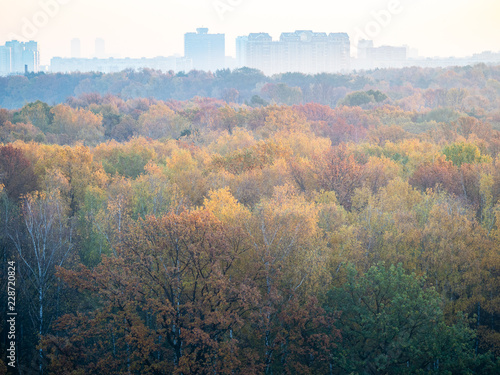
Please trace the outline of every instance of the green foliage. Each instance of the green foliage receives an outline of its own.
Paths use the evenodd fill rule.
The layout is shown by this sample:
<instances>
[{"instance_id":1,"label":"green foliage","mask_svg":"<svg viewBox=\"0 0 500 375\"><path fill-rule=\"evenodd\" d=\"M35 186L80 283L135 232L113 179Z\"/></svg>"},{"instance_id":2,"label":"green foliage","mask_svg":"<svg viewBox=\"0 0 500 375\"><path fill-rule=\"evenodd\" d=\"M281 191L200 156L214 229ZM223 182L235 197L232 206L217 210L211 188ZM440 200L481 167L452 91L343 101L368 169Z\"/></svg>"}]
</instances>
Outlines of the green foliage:
<instances>
[{"instance_id":1,"label":"green foliage","mask_svg":"<svg viewBox=\"0 0 500 375\"><path fill-rule=\"evenodd\" d=\"M152 149L136 144L132 144L128 147L115 147L107 150L103 153L101 161L105 171L111 175L117 175L135 178L144 172L144 168L149 161L153 159L155 154Z\"/></svg>"},{"instance_id":2,"label":"green foliage","mask_svg":"<svg viewBox=\"0 0 500 375\"><path fill-rule=\"evenodd\" d=\"M290 87L283 83L277 84L268 84L264 86L261 92L267 95L270 99L276 103L289 105L298 104L302 101L303 96L302 91L299 87Z\"/></svg>"},{"instance_id":3,"label":"green foliage","mask_svg":"<svg viewBox=\"0 0 500 375\"><path fill-rule=\"evenodd\" d=\"M378 90L368 90L366 93L369 95L373 96L374 100L378 103L385 101L388 97L386 94Z\"/></svg>"},{"instance_id":4,"label":"green foliage","mask_svg":"<svg viewBox=\"0 0 500 375\"><path fill-rule=\"evenodd\" d=\"M269 103L263 99L259 96L257 95L253 95L250 102L250 105L254 107L259 106L267 106Z\"/></svg>"},{"instance_id":5,"label":"green foliage","mask_svg":"<svg viewBox=\"0 0 500 375\"><path fill-rule=\"evenodd\" d=\"M425 114L421 114L418 118L418 122L427 122L434 121L438 123L450 123L459 119L461 115L457 112L452 109L448 108L439 108L429 112Z\"/></svg>"},{"instance_id":6,"label":"green foliage","mask_svg":"<svg viewBox=\"0 0 500 375\"><path fill-rule=\"evenodd\" d=\"M462 317L453 327L445 324L439 296L434 289L425 287L425 279L412 274L407 274L401 265L386 267L383 263L370 268L364 275L360 275L352 265L347 267L347 282L341 287L333 289L329 294L327 309L338 311L340 315L337 324L342 333L343 343L331 354L337 359L334 363L340 374L361 373L367 374L466 373L473 371L476 364L473 342L474 335Z\"/></svg>"},{"instance_id":7,"label":"green foliage","mask_svg":"<svg viewBox=\"0 0 500 375\"><path fill-rule=\"evenodd\" d=\"M22 122L26 123L30 123L38 128L43 132L49 131L51 123L52 123L54 116L51 112L51 107L45 103L39 100L35 102L26 104L20 111L15 113L13 117L13 122L16 123Z\"/></svg>"},{"instance_id":8,"label":"green foliage","mask_svg":"<svg viewBox=\"0 0 500 375\"><path fill-rule=\"evenodd\" d=\"M358 91L347 95L341 102L341 104L352 107L357 106L361 106L372 103L379 103L384 101L389 97L382 92L378 90L374 91L373 89L368 91Z\"/></svg>"},{"instance_id":9,"label":"green foliage","mask_svg":"<svg viewBox=\"0 0 500 375\"><path fill-rule=\"evenodd\" d=\"M347 106L360 106L368 104L374 102L375 100L374 96L366 92L355 92L346 96L342 102L342 104L346 105Z\"/></svg>"},{"instance_id":10,"label":"green foliage","mask_svg":"<svg viewBox=\"0 0 500 375\"><path fill-rule=\"evenodd\" d=\"M105 192L97 188L89 187L85 193L84 203L79 211L78 215L77 230L79 238L79 244L78 252L81 263L87 267L92 268L100 263L103 255L109 255L111 251L108 242L105 237L103 231L98 222L98 216L102 213L105 208L106 202Z\"/></svg>"},{"instance_id":11,"label":"green foliage","mask_svg":"<svg viewBox=\"0 0 500 375\"><path fill-rule=\"evenodd\" d=\"M482 156L479 148L476 144L461 142L451 144L444 147L443 152L447 159L453 162L453 164L459 167L464 163L471 164L485 162L491 162L491 157L487 156Z\"/></svg>"}]
</instances>

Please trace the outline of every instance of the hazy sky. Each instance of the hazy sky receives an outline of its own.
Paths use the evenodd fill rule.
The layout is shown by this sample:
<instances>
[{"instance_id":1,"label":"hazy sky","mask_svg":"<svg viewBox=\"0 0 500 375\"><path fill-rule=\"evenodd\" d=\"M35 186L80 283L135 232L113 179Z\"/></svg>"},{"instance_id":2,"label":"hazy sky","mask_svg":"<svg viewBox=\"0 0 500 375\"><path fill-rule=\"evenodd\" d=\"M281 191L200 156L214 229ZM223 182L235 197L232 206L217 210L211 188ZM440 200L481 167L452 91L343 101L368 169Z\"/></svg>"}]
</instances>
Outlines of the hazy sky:
<instances>
[{"instance_id":1,"label":"hazy sky","mask_svg":"<svg viewBox=\"0 0 500 375\"><path fill-rule=\"evenodd\" d=\"M235 55L235 37L253 32L269 32L276 40L281 32L308 29L325 32L348 32L353 43L363 34L374 40L375 45L408 45L419 50L421 56L464 56L485 50L500 51L500 0L300 0L79 0L0 0L0 44L14 38L33 39L39 42L43 63L47 64L52 56L70 56L70 39L77 37L81 39L83 57L90 57L94 52L94 40L99 37L105 39L107 52L118 56L143 57L166 56L183 53L183 34L202 26L208 27L211 33L226 33L226 55Z\"/></svg>"}]
</instances>

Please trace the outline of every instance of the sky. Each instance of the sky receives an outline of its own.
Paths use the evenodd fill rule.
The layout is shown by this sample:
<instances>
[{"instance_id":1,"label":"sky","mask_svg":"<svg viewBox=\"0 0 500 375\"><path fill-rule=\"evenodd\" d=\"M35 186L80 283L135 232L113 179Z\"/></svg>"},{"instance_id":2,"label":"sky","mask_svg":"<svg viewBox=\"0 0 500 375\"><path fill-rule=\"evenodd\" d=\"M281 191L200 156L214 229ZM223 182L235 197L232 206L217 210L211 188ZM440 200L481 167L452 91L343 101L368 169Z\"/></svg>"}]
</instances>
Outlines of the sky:
<instances>
[{"instance_id":1,"label":"sky","mask_svg":"<svg viewBox=\"0 0 500 375\"><path fill-rule=\"evenodd\" d=\"M52 56L70 57L70 40L79 37L82 45L82 57L92 57L94 53L94 42L97 37L106 40L106 53L118 57L146 57L184 55L183 35L200 27L208 27L210 33L224 33L226 37L226 55L235 56L235 37L253 32L267 32L276 40L282 32L301 30L311 30L319 32L348 32L353 45L359 39L372 39L375 45L407 45L418 50L420 56L433 57L466 56L485 51L500 51L500 0L494 0L255 0L5 0L0 0L0 45L11 39L38 41L41 54L42 64L48 64Z\"/></svg>"}]
</instances>

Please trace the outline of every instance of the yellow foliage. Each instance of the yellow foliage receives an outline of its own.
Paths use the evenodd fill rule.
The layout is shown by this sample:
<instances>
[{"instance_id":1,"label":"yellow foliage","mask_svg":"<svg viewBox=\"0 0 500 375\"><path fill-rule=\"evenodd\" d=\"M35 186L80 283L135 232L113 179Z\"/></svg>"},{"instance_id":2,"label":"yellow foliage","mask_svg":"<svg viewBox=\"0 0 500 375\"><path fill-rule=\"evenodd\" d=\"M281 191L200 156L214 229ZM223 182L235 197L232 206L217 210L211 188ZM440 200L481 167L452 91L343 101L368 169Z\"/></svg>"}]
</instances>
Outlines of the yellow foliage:
<instances>
[{"instance_id":1,"label":"yellow foliage","mask_svg":"<svg viewBox=\"0 0 500 375\"><path fill-rule=\"evenodd\" d=\"M166 160L166 164L169 170L176 173L183 171L190 171L196 168L197 164L191 155L191 152L188 150L179 148L179 149L173 151L171 156Z\"/></svg>"},{"instance_id":2,"label":"yellow foliage","mask_svg":"<svg viewBox=\"0 0 500 375\"><path fill-rule=\"evenodd\" d=\"M401 165L394 161L382 155L381 157L377 157L373 156L369 157L368 161L365 165L364 170L365 181L365 185L369 187L372 191L376 192L376 191L389 183L389 181L394 179L401 174L402 170Z\"/></svg>"},{"instance_id":3,"label":"yellow foliage","mask_svg":"<svg viewBox=\"0 0 500 375\"><path fill-rule=\"evenodd\" d=\"M210 190L208 197L204 201L204 208L212 212L219 220L225 223L237 224L241 224L249 220L250 214L249 210L236 200L228 187L217 190Z\"/></svg>"},{"instance_id":4,"label":"yellow foliage","mask_svg":"<svg viewBox=\"0 0 500 375\"><path fill-rule=\"evenodd\" d=\"M222 132L222 133L214 142L209 145L209 151L215 154L225 155L238 150L254 146L257 142L251 133L245 129L241 128L235 128L231 134L227 131Z\"/></svg>"},{"instance_id":5,"label":"yellow foliage","mask_svg":"<svg viewBox=\"0 0 500 375\"><path fill-rule=\"evenodd\" d=\"M397 179L390 181L386 187L381 190L378 196L379 206L384 212L391 212L399 210L412 211L418 203L419 204L422 200L422 194L411 186L407 181L397 178Z\"/></svg>"},{"instance_id":6,"label":"yellow foliage","mask_svg":"<svg viewBox=\"0 0 500 375\"><path fill-rule=\"evenodd\" d=\"M310 130L310 123L307 122L305 116L294 111L290 107L282 106L273 106L266 109L266 114L265 123L258 133L263 138L267 138L282 130L295 131L304 131L306 132Z\"/></svg>"},{"instance_id":7,"label":"yellow foliage","mask_svg":"<svg viewBox=\"0 0 500 375\"><path fill-rule=\"evenodd\" d=\"M273 137L277 142L292 150L294 155L306 158L310 158L314 155L323 153L331 147L331 143L330 139L316 136L311 132L306 132L291 130L293 131L285 130L281 130Z\"/></svg>"},{"instance_id":8,"label":"yellow foliage","mask_svg":"<svg viewBox=\"0 0 500 375\"><path fill-rule=\"evenodd\" d=\"M178 125L174 120L175 116L175 112L170 109L169 107L164 104L157 104L149 107L148 111L141 114L138 121L140 125L141 135L153 138L177 138L180 134L181 130Z\"/></svg>"}]
</instances>

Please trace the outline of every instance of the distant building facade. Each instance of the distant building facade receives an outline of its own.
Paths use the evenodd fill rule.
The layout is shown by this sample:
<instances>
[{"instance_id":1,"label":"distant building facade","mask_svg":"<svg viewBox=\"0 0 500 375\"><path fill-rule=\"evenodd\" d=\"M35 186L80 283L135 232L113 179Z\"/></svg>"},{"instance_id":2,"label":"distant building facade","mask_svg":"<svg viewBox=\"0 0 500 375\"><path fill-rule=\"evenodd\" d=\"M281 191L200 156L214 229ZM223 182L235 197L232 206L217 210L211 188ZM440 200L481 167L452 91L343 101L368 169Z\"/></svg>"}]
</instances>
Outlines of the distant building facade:
<instances>
[{"instance_id":1,"label":"distant building facade","mask_svg":"<svg viewBox=\"0 0 500 375\"><path fill-rule=\"evenodd\" d=\"M379 47L371 48L367 50L367 58L374 66L379 68L396 67L402 67L405 65L407 56L407 47L381 46Z\"/></svg>"},{"instance_id":2,"label":"distant building facade","mask_svg":"<svg viewBox=\"0 0 500 375\"><path fill-rule=\"evenodd\" d=\"M75 38L71 40L71 58L81 58L81 43L80 39L76 38Z\"/></svg>"},{"instance_id":3,"label":"distant building facade","mask_svg":"<svg viewBox=\"0 0 500 375\"><path fill-rule=\"evenodd\" d=\"M198 28L196 33L192 32L184 34L184 46L185 58L192 60L193 65L193 69L208 71L212 71L212 72L225 67L225 34L208 34L208 28Z\"/></svg>"},{"instance_id":4,"label":"distant building facade","mask_svg":"<svg viewBox=\"0 0 500 375\"><path fill-rule=\"evenodd\" d=\"M372 49L374 48L374 44L372 40L366 40L362 39L358 41L357 49L358 53L357 58L360 60L367 60L368 54L368 50Z\"/></svg>"},{"instance_id":5,"label":"distant building facade","mask_svg":"<svg viewBox=\"0 0 500 375\"><path fill-rule=\"evenodd\" d=\"M11 60L12 56L11 52L11 48L6 46L0 46L0 76L5 76L10 74L12 70L12 64Z\"/></svg>"},{"instance_id":6,"label":"distant building facade","mask_svg":"<svg viewBox=\"0 0 500 375\"><path fill-rule=\"evenodd\" d=\"M354 68L359 69L393 68L400 68L408 66L408 52L409 48L406 46L399 47L395 46L383 46L375 47L372 40L359 40L357 47L358 57L354 64Z\"/></svg>"},{"instance_id":7,"label":"distant building facade","mask_svg":"<svg viewBox=\"0 0 500 375\"><path fill-rule=\"evenodd\" d=\"M38 72L40 65L40 54L38 48L37 42L31 41L25 43L15 40L6 42L4 46L0 46L0 75L19 74L23 74L26 72Z\"/></svg>"},{"instance_id":8,"label":"distant building facade","mask_svg":"<svg viewBox=\"0 0 500 375\"><path fill-rule=\"evenodd\" d=\"M243 67L246 65L247 57L247 46L249 37L247 36L240 36L236 38L236 63L237 67Z\"/></svg>"},{"instance_id":9,"label":"distant building facade","mask_svg":"<svg viewBox=\"0 0 500 375\"><path fill-rule=\"evenodd\" d=\"M105 42L103 39L99 38L98 37L95 41L95 57L99 59L103 59L107 57L106 54Z\"/></svg>"},{"instance_id":10,"label":"distant building facade","mask_svg":"<svg viewBox=\"0 0 500 375\"><path fill-rule=\"evenodd\" d=\"M349 36L345 33L319 33L308 30L299 30L292 33L282 33L279 41L273 41L271 36L266 33L252 33L247 36L236 38L236 52L238 65L258 69L269 75L278 73L291 72L299 72L311 74L326 72L342 72L350 70L350 43Z\"/></svg>"},{"instance_id":11,"label":"distant building facade","mask_svg":"<svg viewBox=\"0 0 500 375\"><path fill-rule=\"evenodd\" d=\"M95 72L110 73L119 72L127 69L138 70L147 68L151 69L160 70L164 72L172 71L177 72L187 72L193 69L192 61L186 58L170 56L172 57L141 58L139 59L126 58L120 59L111 58L105 59L92 58L94 59L80 58L67 58L55 57L51 59L50 71L54 73L89 72Z\"/></svg>"}]
</instances>

